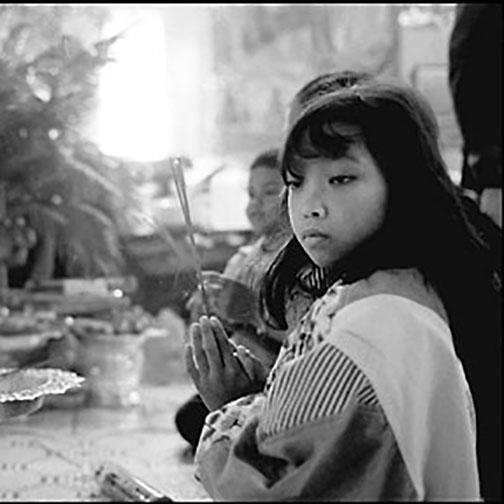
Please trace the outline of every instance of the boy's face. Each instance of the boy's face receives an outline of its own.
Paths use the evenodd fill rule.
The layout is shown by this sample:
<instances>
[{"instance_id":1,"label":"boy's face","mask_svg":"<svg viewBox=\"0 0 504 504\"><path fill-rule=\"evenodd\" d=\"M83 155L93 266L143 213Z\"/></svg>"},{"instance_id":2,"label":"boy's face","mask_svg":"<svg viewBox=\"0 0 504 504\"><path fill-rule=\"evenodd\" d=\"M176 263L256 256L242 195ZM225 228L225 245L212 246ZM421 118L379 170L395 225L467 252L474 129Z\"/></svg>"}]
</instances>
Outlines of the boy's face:
<instances>
[{"instance_id":1,"label":"boy's face","mask_svg":"<svg viewBox=\"0 0 504 504\"><path fill-rule=\"evenodd\" d=\"M250 171L249 182L248 186L249 200L246 210L247 216L255 233L260 235L275 226L279 222L281 211L281 200L280 193L284 187L284 183L281 174L279 170L273 168L261 166L257 166Z\"/></svg>"},{"instance_id":2,"label":"boy's face","mask_svg":"<svg viewBox=\"0 0 504 504\"><path fill-rule=\"evenodd\" d=\"M340 260L375 233L383 225L387 200L387 185L381 172L365 145L359 141L350 145L346 154L339 159L318 158L304 159L298 157L294 159L296 178L288 172L288 208L294 234L308 255L318 266L327 267ZM352 126L342 124L338 129L341 134L348 135L358 134L359 130Z\"/></svg>"}]
</instances>

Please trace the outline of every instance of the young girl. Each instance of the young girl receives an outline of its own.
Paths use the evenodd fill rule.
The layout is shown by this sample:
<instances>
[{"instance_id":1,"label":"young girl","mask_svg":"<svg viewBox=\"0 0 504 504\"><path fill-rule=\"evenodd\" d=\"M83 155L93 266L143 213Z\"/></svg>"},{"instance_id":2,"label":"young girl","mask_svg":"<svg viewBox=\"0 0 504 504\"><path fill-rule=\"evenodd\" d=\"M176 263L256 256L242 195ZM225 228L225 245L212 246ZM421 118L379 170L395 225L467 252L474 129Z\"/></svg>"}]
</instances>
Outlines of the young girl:
<instances>
[{"instance_id":1,"label":"young girl","mask_svg":"<svg viewBox=\"0 0 504 504\"><path fill-rule=\"evenodd\" d=\"M476 445L488 433L500 447L500 351L499 328L500 290L486 246L469 223L459 198L443 164L437 144L437 125L429 105L411 89L398 84L380 82L366 75L345 72L320 76L298 92L291 106L282 157L283 176L288 188L287 200L294 236L272 264L263 289L263 304L273 326L285 328L285 296L298 272L316 268L324 273L327 289L288 337L262 391L226 404L213 402L196 454L199 478L213 498L241 500L474 500L480 498ZM187 367L204 399L217 387L231 387L239 369L219 320L203 318L191 327L192 345L187 348ZM465 373L476 396L478 438L472 399ZM496 408L490 415L488 399L481 399L482 386Z\"/></svg>"}]
</instances>

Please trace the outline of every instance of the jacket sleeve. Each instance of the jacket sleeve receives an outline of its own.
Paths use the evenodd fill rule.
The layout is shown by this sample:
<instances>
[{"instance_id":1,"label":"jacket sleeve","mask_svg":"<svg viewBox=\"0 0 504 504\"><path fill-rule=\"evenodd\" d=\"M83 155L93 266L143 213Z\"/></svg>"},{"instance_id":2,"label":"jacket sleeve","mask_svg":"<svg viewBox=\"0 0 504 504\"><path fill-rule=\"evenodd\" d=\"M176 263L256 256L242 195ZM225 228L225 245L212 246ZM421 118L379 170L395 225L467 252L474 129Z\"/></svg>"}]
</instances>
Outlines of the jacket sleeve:
<instances>
[{"instance_id":1,"label":"jacket sleeve","mask_svg":"<svg viewBox=\"0 0 504 504\"><path fill-rule=\"evenodd\" d=\"M212 497L219 500L279 500L302 499L337 500L415 499L415 491L391 429L370 383L362 372L346 355L333 345L324 342L302 356L294 357L286 352L280 357L265 393L240 399L209 415L200 442L196 458L199 479Z\"/></svg>"}]
</instances>

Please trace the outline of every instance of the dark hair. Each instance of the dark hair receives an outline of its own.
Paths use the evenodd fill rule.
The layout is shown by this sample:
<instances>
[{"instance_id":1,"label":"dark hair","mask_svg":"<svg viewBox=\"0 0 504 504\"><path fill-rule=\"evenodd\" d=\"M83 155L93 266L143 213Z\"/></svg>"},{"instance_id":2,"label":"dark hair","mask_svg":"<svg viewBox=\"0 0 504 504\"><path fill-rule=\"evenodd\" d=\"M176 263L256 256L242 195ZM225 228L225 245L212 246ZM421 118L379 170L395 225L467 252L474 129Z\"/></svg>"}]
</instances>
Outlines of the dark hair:
<instances>
[{"instance_id":1,"label":"dark hair","mask_svg":"<svg viewBox=\"0 0 504 504\"><path fill-rule=\"evenodd\" d=\"M265 151L260 154L255 158L250 166L250 171L258 167L266 167L274 169L280 169L279 154L279 149L270 149Z\"/></svg>"},{"instance_id":2,"label":"dark hair","mask_svg":"<svg viewBox=\"0 0 504 504\"><path fill-rule=\"evenodd\" d=\"M339 158L353 139L339 135L331 125L336 121L360 126L363 141L381 170L387 183L389 196L384 226L376 235L327 271L327 282L331 283L339 278L348 283L367 276L378 269L405 267L417 267L437 290L445 305L455 337L461 339L470 338L468 328L476 329L475 307L490 315L490 300L497 294L500 302L500 279L495 270L495 261L488 260L492 251L469 219L458 190L449 177L438 146L438 127L433 111L425 99L410 87L392 82L380 81L366 74L347 71L319 76L299 91L291 106L286 139L280 156L283 177L292 169L292 156ZM262 289L262 304L265 318L275 328L285 328L285 294L303 268L315 266L294 237L284 248L269 269ZM480 306L484 297L488 306Z\"/></svg>"},{"instance_id":3,"label":"dark hair","mask_svg":"<svg viewBox=\"0 0 504 504\"><path fill-rule=\"evenodd\" d=\"M497 421L489 412L490 402L480 404L485 389L499 405L501 378L501 265L487 242L489 228L501 241L501 231L486 220L479 210L463 199L459 190L449 177L438 146L438 126L433 112L426 100L413 89L402 84L380 81L365 74L343 72L320 76L300 90L291 105L288 127L281 157L283 177L292 169L292 156L339 158L353 139L339 135L331 125L336 121L358 126L362 133L362 139L383 174L388 186L388 201L384 226L371 239L328 270L326 286L338 279L349 283L365 277L379 269L415 267L438 292L446 308L457 354L462 360L469 383L477 392L476 405L483 413L478 418L479 427ZM294 237L289 241L268 270L261 294L261 303L265 320L275 328L286 328L284 298L303 268L315 266ZM500 422L501 410L494 412ZM486 222L486 231L480 226L481 222ZM493 427L491 433L499 437Z\"/></svg>"}]
</instances>

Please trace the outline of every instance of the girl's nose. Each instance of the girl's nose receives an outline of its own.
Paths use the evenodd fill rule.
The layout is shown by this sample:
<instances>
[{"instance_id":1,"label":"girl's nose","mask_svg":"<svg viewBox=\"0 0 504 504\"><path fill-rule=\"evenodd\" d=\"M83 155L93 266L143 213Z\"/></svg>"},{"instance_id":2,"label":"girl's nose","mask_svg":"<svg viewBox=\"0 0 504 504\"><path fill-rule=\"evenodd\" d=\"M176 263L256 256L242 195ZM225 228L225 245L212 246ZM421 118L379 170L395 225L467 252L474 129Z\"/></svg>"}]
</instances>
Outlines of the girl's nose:
<instances>
[{"instance_id":1,"label":"girl's nose","mask_svg":"<svg viewBox=\"0 0 504 504\"><path fill-rule=\"evenodd\" d=\"M303 206L303 216L306 218L322 218L327 216L327 208L320 193L321 191L315 187L307 188L307 193L305 194L305 198Z\"/></svg>"},{"instance_id":2,"label":"girl's nose","mask_svg":"<svg viewBox=\"0 0 504 504\"><path fill-rule=\"evenodd\" d=\"M322 218L326 216L327 215L327 211L324 205L320 204L318 204L305 209L304 213L304 217L309 218Z\"/></svg>"}]
</instances>

